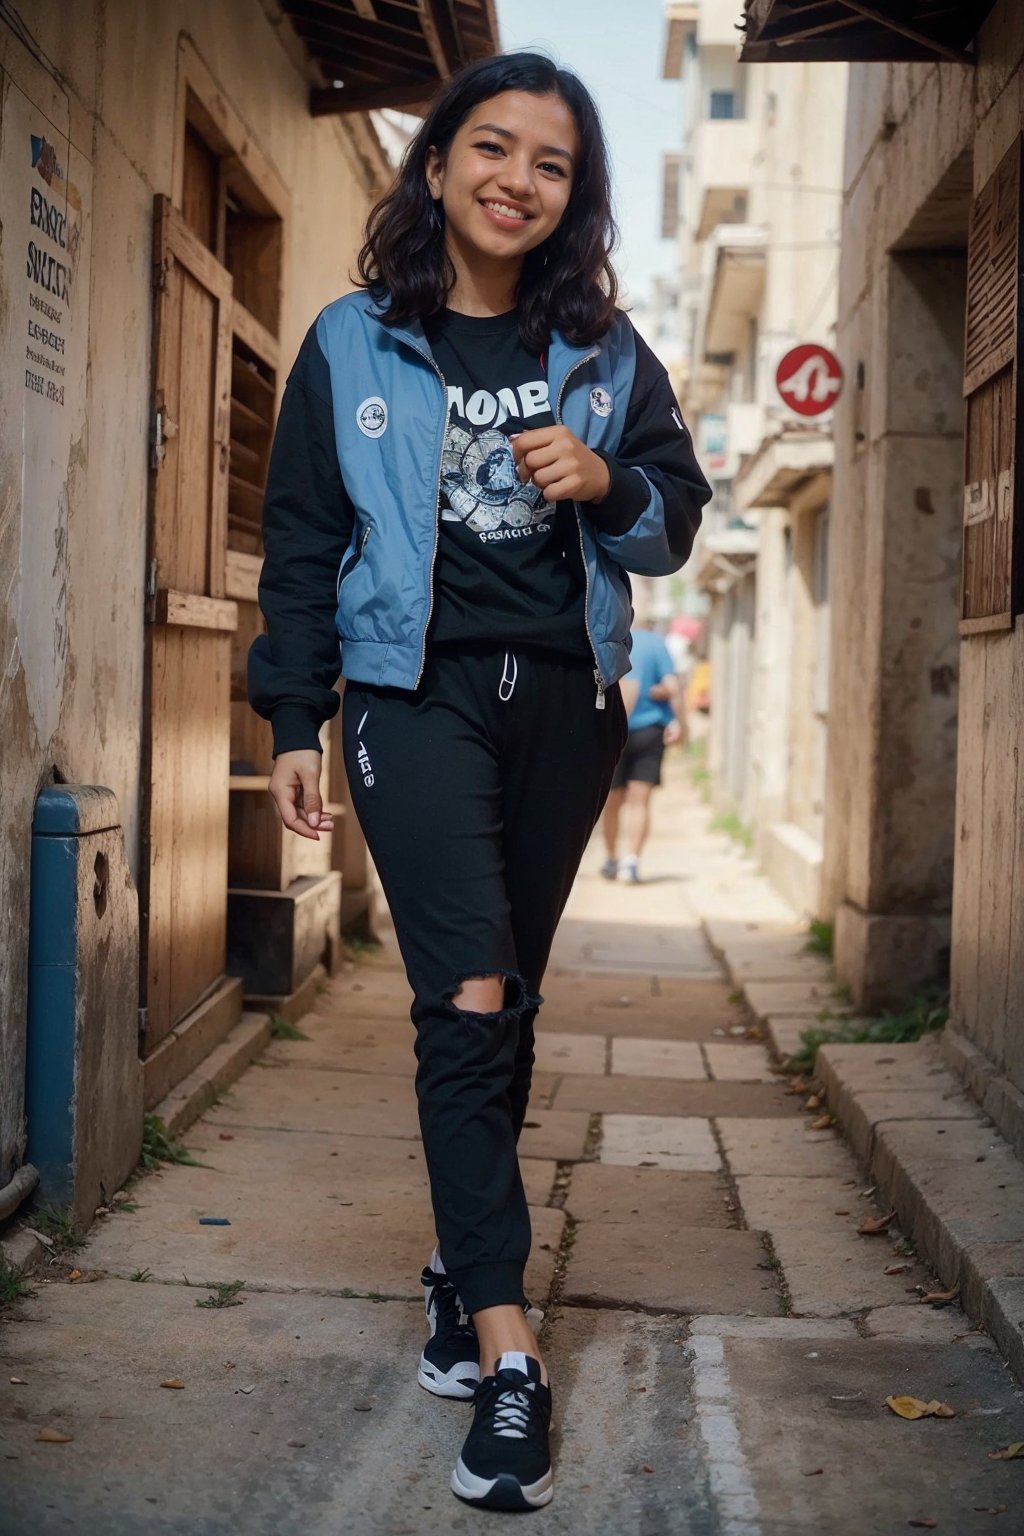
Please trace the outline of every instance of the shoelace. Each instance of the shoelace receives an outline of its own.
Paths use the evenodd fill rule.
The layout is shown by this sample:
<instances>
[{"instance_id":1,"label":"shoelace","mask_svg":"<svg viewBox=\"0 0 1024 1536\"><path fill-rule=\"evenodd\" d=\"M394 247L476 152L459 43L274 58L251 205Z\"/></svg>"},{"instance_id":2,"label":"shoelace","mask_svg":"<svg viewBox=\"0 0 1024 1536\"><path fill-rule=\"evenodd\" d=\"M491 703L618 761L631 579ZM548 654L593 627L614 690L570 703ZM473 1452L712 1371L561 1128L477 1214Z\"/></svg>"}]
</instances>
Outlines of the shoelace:
<instances>
[{"instance_id":1,"label":"shoelace","mask_svg":"<svg viewBox=\"0 0 1024 1536\"><path fill-rule=\"evenodd\" d=\"M432 1286L432 1303L439 1318L443 1313L449 1328L462 1334L475 1336L475 1330L468 1313L465 1310L451 1280L444 1274L440 1274L427 1268L423 1275L423 1283Z\"/></svg>"},{"instance_id":2,"label":"shoelace","mask_svg":"<svg viewBox=\"0 0 1024 1536\"><path fill-rule=\"evenodd\" d=\"M525 1438L529 1425L529 1412L530 1404L529 1389L517 1389L507 1388L498 1394L493 1412L495 1434L506 1437Z\"/></svg>"}]
</instances>

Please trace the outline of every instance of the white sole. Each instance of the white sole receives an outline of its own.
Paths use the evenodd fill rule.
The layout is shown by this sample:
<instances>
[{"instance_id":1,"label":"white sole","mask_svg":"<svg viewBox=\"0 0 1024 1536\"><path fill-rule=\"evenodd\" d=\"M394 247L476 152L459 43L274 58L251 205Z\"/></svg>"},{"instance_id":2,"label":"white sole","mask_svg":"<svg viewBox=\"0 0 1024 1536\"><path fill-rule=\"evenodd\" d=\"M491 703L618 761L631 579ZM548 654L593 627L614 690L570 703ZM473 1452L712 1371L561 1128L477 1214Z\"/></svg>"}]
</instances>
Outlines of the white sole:
<instances>
[{"instance_id":1,"label":"white sole","mask_svg":"<svg viewBox=\"0 0 1024 1536\"><path fill-rule=\"evenodd\" d=\"M460 1456L452 1473L450 1483L452 1492L462 1500L485 1507L508 1510L538 1508L548 1505L553 1496L553 1473L551 1468L533 1484L523 1485L510 1475L487 1479L476 1476L467 1469Z\"/></svg>"},{"instance_id":2,"label":"white sole","mask_svg":"<svg viewBox=\"0 0 1024 1536\"><path fill-rule=\"evenodd\" d=\"M479 1377L479 1369L470 1362L460 1363L447 1373L442 1373L421 1355L417 1376L419 1385L435 1396L466 1401L473 1400ZM471 1376L475 1370L476 1374L473 1385L466 1385L466 1378Z\"/></svg>"}]
</instances>

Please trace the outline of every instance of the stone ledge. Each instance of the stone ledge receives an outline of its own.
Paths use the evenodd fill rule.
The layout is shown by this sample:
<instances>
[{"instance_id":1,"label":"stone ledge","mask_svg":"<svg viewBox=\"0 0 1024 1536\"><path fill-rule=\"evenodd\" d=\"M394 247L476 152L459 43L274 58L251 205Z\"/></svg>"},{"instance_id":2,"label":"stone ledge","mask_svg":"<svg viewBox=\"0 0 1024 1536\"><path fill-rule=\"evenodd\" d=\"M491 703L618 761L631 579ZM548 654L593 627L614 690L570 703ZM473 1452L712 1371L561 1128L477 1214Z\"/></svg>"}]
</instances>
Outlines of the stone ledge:
<instances>
[{"instance_id":1,"label":"stone ledge","mask_svg":"<svg viewBox=\"0 0 1024 1536\"><path fill-rule=\"evenodd\" d=\"M154 1108L154 1113L162 1120L170 1136L178 1136L212 1105L216 1098L235 1082L268 1045L271 1038L271 1021L268 1015L246 1011L222 1043L218 1046Z\"/></svg>"},{"instance_id":2,"label":"stone ledge","mask_svg":"<svg viewBox=\"0 0 1024 1536\"><path fill-rule=\"evenodd\" d=\"M1024 1159L1024 1096L966 1036L957 1030L947 1026L942 1035L942 1051L944 1058L963 1083L968 1093L995 1123L1018 1157Z\"/></svg>"},{"instance_id":3,"label":"stone ledge","mask_svg":"<svg viewBox=\"0 0 1024 1536\"><path fill-rule=\"evenodd\" d=\"M965 1096L960 1085L943 1064L938 1040L925 1040L911 1044L823 1046L814 1065L834 1114L878 1189L878 1201L896 1212L900 1225L949 1288L959 1283L961 1303L970 1320L984 1324L1018 1379L1024 1381L1024 1241L1015 1238L1024 1232L1024 1166L988 1119Z\"/></svg>"}]
</instances>

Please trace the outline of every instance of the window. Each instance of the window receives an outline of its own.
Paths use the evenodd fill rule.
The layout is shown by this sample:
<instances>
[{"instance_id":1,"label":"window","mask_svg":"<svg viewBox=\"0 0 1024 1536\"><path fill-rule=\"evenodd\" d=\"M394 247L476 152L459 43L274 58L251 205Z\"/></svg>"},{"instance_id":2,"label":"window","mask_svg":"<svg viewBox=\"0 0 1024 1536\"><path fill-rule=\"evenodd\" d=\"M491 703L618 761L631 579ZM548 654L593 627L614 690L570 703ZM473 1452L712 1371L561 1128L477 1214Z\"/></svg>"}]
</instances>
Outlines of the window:
<instances>
[{"instance_id":1,"label":"window","mask_svg":"<svg viewBox=\"0 0 1024 1536\"><path fill-rule=\"evenodd\" d=\"M1017 614L1024 609L1024 517L1017 516L1020 459L1017 450L1019 419L1021 192L1022 140L1019 136L972 205L969 233L964 393L966 397L965 474L961 592L961 634L968 635L1012 627Z\"/></svg>"},{"instance_id":2,"label":"window","mask_svg":"<svg viewBox=\"0 0 1024 1536\"><path fill-rule=\"evenodd\" d=\"M731 90L712 90L710 94L709 115L710 119L729 120L740 117L739 105L735 91Z\"/></svg>"},{"instance_id":3,"label":"window","mask_svg":"<svg viewBox=\"0 0 1024 1536\"><path fill-rule=\"evenodd\" d=\"M250 174L197 94L190 90L186 94L181 210L185 223L231 275L233 306L231 385L230 468L226 548L238 554L261 557L261 509L274 418L277 358L275 340L279 328L283 221L255 178Z\"/></svg>"}]
</instances>

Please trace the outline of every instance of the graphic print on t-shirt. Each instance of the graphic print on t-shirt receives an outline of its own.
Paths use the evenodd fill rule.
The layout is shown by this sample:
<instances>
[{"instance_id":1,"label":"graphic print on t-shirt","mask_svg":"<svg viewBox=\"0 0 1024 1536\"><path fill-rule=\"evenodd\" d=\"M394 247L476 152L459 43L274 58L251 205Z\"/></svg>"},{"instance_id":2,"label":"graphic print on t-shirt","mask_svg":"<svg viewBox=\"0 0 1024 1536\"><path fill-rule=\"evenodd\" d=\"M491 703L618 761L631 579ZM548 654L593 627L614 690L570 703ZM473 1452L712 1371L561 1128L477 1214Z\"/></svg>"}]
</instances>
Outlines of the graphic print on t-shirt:
<instances>
[{"instance_id":1,"label":"graphic print on t-shirt","mask_svg":"<svg viewBox=\"0 0 1024 1536\"><path fill-rule=\"evenodd\" d=\"M507 422L510 415L548 414L547 382L541 379L513 390L503 388L496 397L483 390L475 392L463 409L463 389L448 388L450 413L442 464L442 488L448 505L442 504L441 516L444 521L461 522L489 542L548 531L555 509L538 487L518 479L511 441L498 424L473 432L474 421Z\"/></svg>"}]
</instances>

